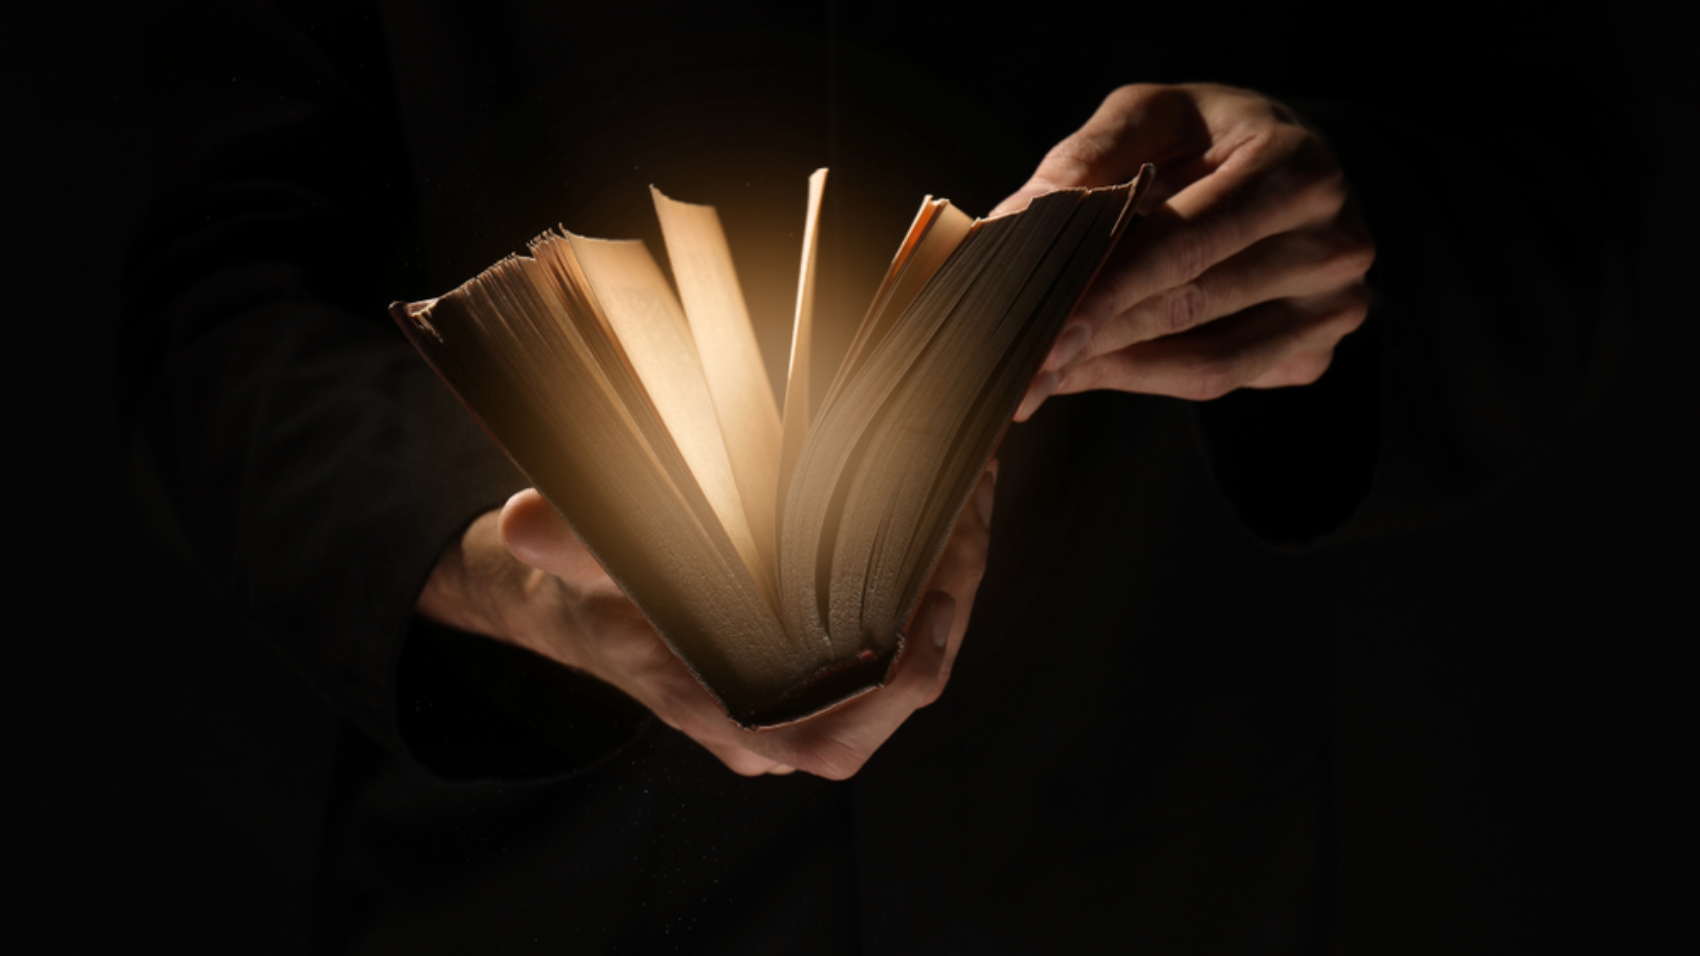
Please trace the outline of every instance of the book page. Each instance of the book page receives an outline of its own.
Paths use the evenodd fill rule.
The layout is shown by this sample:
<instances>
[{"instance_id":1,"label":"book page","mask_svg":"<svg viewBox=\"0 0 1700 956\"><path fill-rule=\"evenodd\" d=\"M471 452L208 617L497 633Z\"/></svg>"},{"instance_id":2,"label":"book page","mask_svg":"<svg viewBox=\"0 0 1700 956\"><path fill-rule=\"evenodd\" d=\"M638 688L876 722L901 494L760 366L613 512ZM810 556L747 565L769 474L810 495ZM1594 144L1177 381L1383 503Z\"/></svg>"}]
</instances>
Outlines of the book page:
<instances>
[{"instance_id":1,"label":"book page","mask_svg":"<svg viewBox=\"0 0 1700 956\"><path fill-rule=\"evenodd\" d=\"M720 220L714 207L673 201L652 186L651 191L679 292L755 544L770 575L774 564L777 494L782 428L780 416Z\"/></svg>"},{"instance_id":2,"label":"book page","mask_svg":"<svg viewBox=\"0 0 1700 956\"><path fill-rule=\"evenodd\" d=\"M599 347L577 339L577 328L602 329L597 318L564 314L596 303L592 289L568 290L541 262L511 255L459 288L419 308L391 307L405 334L569 524L589 550L733 717L745 724L795 719L797 706L788 695L800 682L832 663L815 640L792 641L783 629L768 596L750 573L644 392L621 360L611 364L595 357ZM641 401L631 406L616 396L635 393Z\"/></svg>"},{"instance_id":3,"label":"book page","mask_svg":"<svg viewBox=\"0 0 1700 956\"><path fill-rule=\"evenodd\" d=\"M908 262L940 210L948 204L948 200L936 199L929 195L924 197L920 208L897 252L896 252L864 318L864 327L881 309L890 296L892 290Z\"/></svg>"},{"instance_id":4,"label":"book page","mask_svg":"<svg viewBox=\"0 0 1700 956\"><path fill-rule=\"evenodd\" d=\"M829 629L835 639L844 632L876 636L901 625L920 598L925 581L996 442L1065 320L1114 244L1135 184L1059 191L1035 198L1023 213L986 220L929 284L947 293L956 285L962 292L934 298L939 305L950 304L936 320L893 331L895 339L931 325L930 331L900 353L920 353L887 399L889 409L865 439L884 454L863 456L852 478L833 548ZM932 288L918 296L912 309L924 307Z\"/></svg>"},{"instance_id":5,"label":"book page","mask_svg":"<svg viewBox=\"0 0 1700 956\"><path fill-rule=\"evenodd\" d=\"M904 312L934 275L975 226L975 220L945 200L938 200L939 208L913 252L906 260L887 298L879 307L879 316L870 332L871 342L878 343L882 328Z\"/></svg>"},{"instance_id":6,"label":"book page","mask_svg":"<svg viewBox=\"0 0 1700 956\"><path fill-rule=\"evenodd\" d=\"M975 227L976 221L946 201L927 197L903 245L894 259L837 375L838 380L851 378L938 270Z\"/></svg>"},{"instance_id":7,"label":"book page","mask_svg":"<svg viewBox=\"0 0 1700 956\"><path fill-rule=\"evenodd\" d=\"M570 235L573 251L624 351L691 472L754 579L770 592L771 574L758 549L742 501L706 379L685 316L653 257L640 240L610 241Z\"/></svg>"},{"instance_id":8,"label":"book page","mask_svg":"<svg viewBox=\"0 0 1700 956\"><path fill-rule=\"evenodd\" d=\"M950 229L951 218L935 213L887 282L844 373L818 414L796 467L780 549L780 611L788 632L824 631L838 653L891 647L914 608L960 511L1051 343L1119 233L1134 184L1098 189L1062 190L1037 198L1021 212ZM939 245L925 255L928 234L943 222Z\"/></svg>"},{"instance_id":9,"label":"book page","mask_svg":"<svg viewBox=\"0 0 1700 956\"><path fill-rule=\"evenodd\" d=\"M819 217L827 171L823 167L812 174L809 181L809 199L805 223L797 299L785 400L779 476L777 486L777 507L782 510L792 473L810 427L811 411L811 358L815 271L818 247Z\"/></svg>"}]
</instances>

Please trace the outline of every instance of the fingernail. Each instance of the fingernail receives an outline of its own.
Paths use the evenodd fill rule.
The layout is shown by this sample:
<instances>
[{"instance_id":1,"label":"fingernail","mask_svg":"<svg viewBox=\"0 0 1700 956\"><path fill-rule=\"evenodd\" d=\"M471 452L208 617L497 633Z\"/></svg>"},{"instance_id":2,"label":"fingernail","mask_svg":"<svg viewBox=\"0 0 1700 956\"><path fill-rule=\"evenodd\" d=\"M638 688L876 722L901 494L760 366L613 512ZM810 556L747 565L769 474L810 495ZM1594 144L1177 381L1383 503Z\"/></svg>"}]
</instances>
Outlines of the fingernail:
<instances>
[{"instance_id":1,"label":"fingernail","mask_svg":"<svg viewBox=\"0 0 1700 956\"><path fill-rule=\"evenodd\" d=\"M954 601L947 596L942 596L936 603L932 613L932 638L935 648L942 651L947 646L954 615Z\"/></svg>"},{"instance_id":2,"label":"fingernail","mask_svg":"<svg viewBox=\"0 0 1700 956\"><path fill-rule=\"evenodd\" d=\"M1037 376L1015 417L1019 421L1026 421L1037 409L1055 390L1061 379L1055 372L1045 370Z\"/></svg>"},{"instance_id":3,"label":"fingernail","mask_svg":"<svg viewBox=\"0 0 1700 956\"><path fill-rule=\"evenodd\" d=\"M1091 329L1084 322L1072 322L1064 329L1047 357L1043 366L1044 370L1053 370L1063 368L1082 351L1091 338Z\"/></svg>"},{"instance_id":4,"label":"fingernail","mask_svg":"<svg viewBox=\"0 0 1700 956\"><path fill-rule=\"evenodd\" d=\"M974 494L974 505L984 527L989 528L991 520L995 496L995 474L988 472L977 485Z\"/></svg>"}]
</instances>

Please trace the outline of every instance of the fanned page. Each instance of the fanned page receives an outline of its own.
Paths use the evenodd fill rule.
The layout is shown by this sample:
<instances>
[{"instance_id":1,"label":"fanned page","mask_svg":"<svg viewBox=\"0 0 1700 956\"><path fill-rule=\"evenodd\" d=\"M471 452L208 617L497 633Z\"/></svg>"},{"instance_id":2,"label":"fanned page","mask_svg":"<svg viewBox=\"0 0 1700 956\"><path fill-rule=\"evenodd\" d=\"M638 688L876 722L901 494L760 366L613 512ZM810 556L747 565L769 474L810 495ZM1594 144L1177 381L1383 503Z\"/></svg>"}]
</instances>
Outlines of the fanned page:
<instances>
[{"instance_id":1,"label":"fanned page","mask_svg":"<svg viewBox=\"0 0 1700 956\"><path fill-rule=\"evenodd\" d=\"M811 176L783 410L773 399L716 211L653 194L679 296L642 244L549 233L530 244L534 258L509 257L445 296L391 311L410 340L553 505L731 717L751 729L796 721L878 686L888 676L908 620L959 512L1060 325L1114 244L1150 177L1148 168L1133 184L1039 196L1025 212L975 221L940 200L924 200L818 409L810 406L813 300L825 169Z\"/></svg>"},{"instance_id":2,"label":"fanned page","mask_svg":"<svg viewBox=\"0 0 1700 956\"><path fill-rule=\"evenodd\" d=\"M532 245L539 258L510 257L449 294L419 304L391 306L392 315L418 350L548 499L731 717L750 727L801 716L794 692L802 680L833 663L818 642L800 645L786 636L766 594L722 525L612 331L567 239L549 234Z\"/></svg>"},{"instance_id":3,"label":"fanned page","mask_svg":"<svg viewBox=\"0 0 1700 956\"><path fill-rule=\"evenodd\" d=\"M920 210L847 351L845 359L834 380L832 389L823 405L830 402L833 394L856 376L864 366L864 361L948 258L974 228L976 221L944 200L935 200L929 196L924 199Z\"/></svg>"},{"instance_id":4,"label":"fanned page","mask_svg":"<svg viewBox=\"0 0 1700 956\"><path fill-rule=\"evenodd\" d=\"M1022 213L973 223L894 319L876 304L869 327L890 322L883 334L868 333L851 360L858 368L835 384L815 421L801 455L786 508L780 559L781 614L787 629L825 633L840 656L861 648L889 654L913 610L954 520L1056 333L1119 235L1134 199L1149 177L1097 190L1065 190L1038 198ZM904 287L901 274L889 283L894 290Z\"/></svg>"},{"instance_id":5,"label":"fanned page","mask_svg":"<svg viewBox=\"0 0 1700 956\"><path fill-rule=\"evenodd\" d=\"M814 291L819 229L819 217L827 174L825 168L814 171L809 180L809 192L786 388L780 466L777 485L777 506L782 515L793 471L812 422L811 392Z\"/></svg>"},{"instance_id":6,"label":"fanned page","mask_svg":"<svg viewBox=\"0 0 1700 956\"><path fill-rule=\"evenodd\" d=\"M569 236L575 254L614 333L688 465L753 578L767 590L772 565L758 547L744 507L710 391L688 323L652 256L641 241L612 241Z\"/></svg>"},{"instance_id":7,"label":"fanned page","mask_svg":"<svg viewBox=\"0 0 1700 956\"><path fill-rule=\"evenodd\" d=\"M718 214L713 207L673 201L652 186L651 191L673 273L685 312L745 514L770 588L775 578L777 488L782 423Z\"/></svg>"}]
</instances>

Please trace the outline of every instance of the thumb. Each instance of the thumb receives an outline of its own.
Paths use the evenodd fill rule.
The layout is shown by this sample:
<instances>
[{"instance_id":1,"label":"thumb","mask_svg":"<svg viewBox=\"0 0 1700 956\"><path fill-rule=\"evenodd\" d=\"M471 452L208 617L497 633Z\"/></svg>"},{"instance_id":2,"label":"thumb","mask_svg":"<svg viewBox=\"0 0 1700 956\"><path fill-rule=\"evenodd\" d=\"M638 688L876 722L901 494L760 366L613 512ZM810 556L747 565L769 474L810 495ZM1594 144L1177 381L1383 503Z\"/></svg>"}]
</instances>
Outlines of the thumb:
<instances>
[{"instance_id":1,"label":"thumb","mask_svg":"<svg viewBox=\"0 0 1700 956\"><path fill-rule=\"evenodd\" d=\"M1047 181L1042 181L1036 176L1016 192L1003 200L989 212L986 218L993 218L1010 213L1018 212L1025 209L1032 199L1058 188Z\"/></svg>"},{"instance_id":2,"label":"thumb","mask_svg":"<svg viewBox=\"0 0 1700 956\"><path fill-rule=\"evenodd\" d=\"M1021 209L1034 197L1055 189L1084 186L1105 186L1130 180L1149 162L1163 175L1154 185L1150 200L1153 204L1163 198L1159 191L1172 176L1165 168L1202 154L1212 144L1210 130L1192 93L1185 89L1147 84L1133 84L1113 90L1080 128L1056 144L1043 158L1025 186L995 207L992 216Z\"/></svg>"},{"instance_id":3,"label":"thumb","mask_svg":"<svg viewBox=\"0 0 1700 956\"><path fill-rule=\"evenodd\" d=\"M498 520L498 532L512 555L525 564L567 580L588 581L605 575L603 569L554 508L534 489L525 489L512 496L504 506Z\"/></svg>"},{"instance_id":4,"label":"thumb","mask_svg":"<svg viewBox=\"0 0 1700 956\"><path fill-rule=\"evenodd\" d=\"M932 591L925 595L908 628L906 652L897 677L891 685L894 692L914 696L913 707L927 706L938 699L948 679L951 660L949 641L956 616L957 604L953 596L943 591Z\"/></svg>"}]
</instances>

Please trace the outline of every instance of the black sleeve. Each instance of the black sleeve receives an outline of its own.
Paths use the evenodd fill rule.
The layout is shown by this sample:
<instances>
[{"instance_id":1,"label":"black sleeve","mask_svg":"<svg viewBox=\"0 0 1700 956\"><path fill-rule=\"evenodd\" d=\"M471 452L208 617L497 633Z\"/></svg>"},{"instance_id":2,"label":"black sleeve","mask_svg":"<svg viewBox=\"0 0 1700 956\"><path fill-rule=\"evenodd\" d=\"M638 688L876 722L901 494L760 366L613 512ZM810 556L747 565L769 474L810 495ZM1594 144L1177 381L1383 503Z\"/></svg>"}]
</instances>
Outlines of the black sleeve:
<instances>
[{"instance_id":1,"label":"black sleeve","mask_svg":"<svg viewBox=\"0 0 1700 956\"><path fill-rule=\"evenodd\" d=\"M1479 501L1561 439L1603 389L1630 317L1635 212L1646 162L1629 125L1629 82L1602 19L1576 14L1495 22L1473 11L1428 6L1403 22L1398 50L1363 37L1288 72L1286 88L1271 91L1287 99L1331 141L1377 244L1377 259L1368 276L1373 304L1365 326L1341 343L1329 372L1310 388L1241 391L1196 407L1197 423L1218 482L1246 527L1273 545L1307 547L1425 524Z\"/></svg>"},{"instance_id":2,"label":"black sleeve","mask_svg":"<svg viewBox=\"0 0 1700 956\"><path fill-rule=\"evenodd\" d=\"M426 627L413 617L416 598L441 553L477 515L500 505L526 482L389 323L386 304L415 290L408 264L413 185L376 13L363 3L247 5L220 3L166 7L154 22L148 76L165 178L131 258L119 373L138 489L169 534L238 601L255 628L345 716L378 740L448 777L535 776L587 767L632 737L644 720L642 709L589 679L494 646L494 642ZM506 691L547 733L516 734Z\"/></svg>"}]
</instances>

